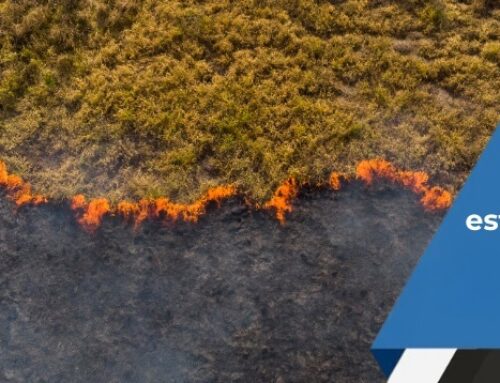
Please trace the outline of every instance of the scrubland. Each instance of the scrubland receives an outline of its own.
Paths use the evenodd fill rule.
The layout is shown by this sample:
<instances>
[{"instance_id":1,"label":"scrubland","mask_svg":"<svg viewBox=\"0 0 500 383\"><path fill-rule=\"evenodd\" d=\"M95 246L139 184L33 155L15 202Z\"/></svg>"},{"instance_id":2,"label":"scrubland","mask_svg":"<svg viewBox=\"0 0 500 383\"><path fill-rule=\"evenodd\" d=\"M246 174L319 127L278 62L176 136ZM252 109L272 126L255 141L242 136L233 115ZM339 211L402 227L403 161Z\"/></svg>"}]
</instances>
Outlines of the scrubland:
<instances>
[{"instance_id":1,"label":"scrubland","mask_svg":"<svg viewBox=\"0 0 500 383\"><path fill-rule=\"evenodd\" d=\"M426 170L435 181L453 190L461 186L500 118L500 8L495 1L408 0L396 1L376 0L314 1L308 0L186 1L68 0L63 2L32 0L0 0L0 157L12 170L30 182L36 191L58 199L82 193L90 197L104 196L112 199L167 196L182 201L195 200L211 186L232 183L259 201L269 198L277 185L290 176L302 181L323 181L332 170L350 173L361 159L382 157L402 168Z\"/></svg>"}]
</instances>

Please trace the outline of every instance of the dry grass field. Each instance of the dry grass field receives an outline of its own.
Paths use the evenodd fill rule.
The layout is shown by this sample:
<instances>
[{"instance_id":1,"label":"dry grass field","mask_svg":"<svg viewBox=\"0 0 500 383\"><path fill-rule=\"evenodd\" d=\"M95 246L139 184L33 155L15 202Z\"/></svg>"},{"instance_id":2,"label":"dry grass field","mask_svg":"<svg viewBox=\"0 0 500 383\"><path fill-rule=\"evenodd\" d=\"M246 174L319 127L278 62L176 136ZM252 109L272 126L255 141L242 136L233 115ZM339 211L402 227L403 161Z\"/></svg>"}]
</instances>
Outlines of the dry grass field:
<instances>
[{"instance_id":1,"label":"dry grass field","mask_svg":"<svg viewBox=\"0 0 500 383\"><path fill-rule=\"evenodd\" d=\"M105 196L112 199L166 196L182 201L192 200L214 185L233 183L257 200L268 199L277 185L289 176L312 181L324 179L332 169L350 172L360 159L383 157L406 169L424 169L434 181L455 190L462 184L500 117L500 7L492 0L313 1L309 0L247 1L69 0L61 2L34 0L0 0L0 157L12 170L31 182L35 190L57 199L82 193L90 197Z\"/></svg>"}]
</instances>

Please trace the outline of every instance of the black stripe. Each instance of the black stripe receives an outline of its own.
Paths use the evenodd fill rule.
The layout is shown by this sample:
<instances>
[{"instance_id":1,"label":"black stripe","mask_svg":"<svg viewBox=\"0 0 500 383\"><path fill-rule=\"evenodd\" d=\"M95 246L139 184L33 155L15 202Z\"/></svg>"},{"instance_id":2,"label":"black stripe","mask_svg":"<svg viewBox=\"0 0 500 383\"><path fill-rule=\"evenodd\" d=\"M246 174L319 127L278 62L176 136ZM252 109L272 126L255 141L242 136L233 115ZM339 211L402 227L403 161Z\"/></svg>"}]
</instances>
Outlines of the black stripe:
<instances>
[{"instance_id":1,"label":"black stripe","mask_svg":"<svg viewBox=\"0 0 500 383\"><path fill-rule=\"evenodd\" d=\"M495 383L500 382L500 350L490 350L482 364L479 370L474 379L473 383Z\"/></svg>"},{"instance_id":2,"label":"black stripe","mask_svg":"<svg viewBox=\"0 0 500 383\"><path fill-rule=\"evenodd\" d=\"M458 350L454 355L451 361L447 367L439 382L440 383L476 383L475 379L483 364L492 350ZM499 374L496 378L500 378Z\"/></svg>"}]
</instances>

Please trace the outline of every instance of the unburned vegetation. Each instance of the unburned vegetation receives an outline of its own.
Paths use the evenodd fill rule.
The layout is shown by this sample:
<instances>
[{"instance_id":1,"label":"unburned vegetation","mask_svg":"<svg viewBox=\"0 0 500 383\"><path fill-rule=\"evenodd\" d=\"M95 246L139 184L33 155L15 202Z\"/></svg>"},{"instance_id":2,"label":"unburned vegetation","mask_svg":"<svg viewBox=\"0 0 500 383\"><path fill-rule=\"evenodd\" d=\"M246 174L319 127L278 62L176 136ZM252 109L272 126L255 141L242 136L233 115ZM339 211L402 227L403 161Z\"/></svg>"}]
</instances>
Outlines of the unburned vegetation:
<instances>
[{"instance_id":1,"label":"unburned vegetation","mask_svg":"<svg viewBox=\"0 0 500 383\"><path fill-rule=\"evenodd\" d=\"M13 171L31 182L33 189L51 197L69 197L81 192L89 197L104 196L113 199L167 196L186 201L201 196L211 185L234 184L260 201L270 197L278 184L292 176L301 181L325 180L332 169L350 173L361 159L383 157L403 168L424 169L437 181L453 189L460 186L488 139L500 115L500 10L494 1L482 0L458 1L379 0L313 1L302 0L256 1L179 1L73 0L60 2L25 0L0 2L0 157Z\"/></svg>"}]
</instances>

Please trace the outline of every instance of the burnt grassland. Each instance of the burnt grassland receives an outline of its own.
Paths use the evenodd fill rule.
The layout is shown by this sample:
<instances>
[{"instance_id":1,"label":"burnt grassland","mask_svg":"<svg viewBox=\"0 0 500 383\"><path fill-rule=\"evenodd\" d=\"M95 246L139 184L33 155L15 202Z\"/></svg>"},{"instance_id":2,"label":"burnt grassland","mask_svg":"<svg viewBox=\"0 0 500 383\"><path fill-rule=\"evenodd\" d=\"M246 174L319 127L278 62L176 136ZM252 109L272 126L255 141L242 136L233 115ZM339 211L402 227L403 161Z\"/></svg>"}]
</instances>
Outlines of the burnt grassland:
<instances>
[{"instance_id":1,"label":"burnt grassland","mask_svg":"<svg viewBox=\"0 0 500 383\"><path fill-rule=\"evenodd\" d=\"M184 201L193 200L214 184L233 183L260 202L271 195L276 185L289 176L312 181L323 179L332 170L351 172L355 164L364 158L383 157L406 169L423 168L438 182L452 189L460 187L499 119L500 10L493 0L321 1L295 0L264 1L177 1L75 0L59 2L26 0L0 2L0 156L14 172L29 180L37 191L58 198L83 193L90 197L105 196L112 199L166 196Z\"/></svg>"},{"instance_id":2,"label":"burnt grassland","mask_svg":"<svg viewBox=\"0 0 500 383\"><path fill-rule=\"evenodd\" d=\"M50 203L34 209L22 208L13 214L13 203L0 197L0 381L8 383L46 382L55 383L152 383L163 382L204 383L248 382L299 383L307 382L364 383L386 382L370 353L370 346L416 262L442 220L442 214L426 214L413 192L380 183L369 188L354 181L339 192L304 190L285 225L280 225L269 212L252 210L238 198L227 201L219 208L214 204L197 224L179 223L164 226L148 221L136 231L117 217L106 216L102 226L94 235L81 230L67 204Z\"/></svg>"}]
</instances>

